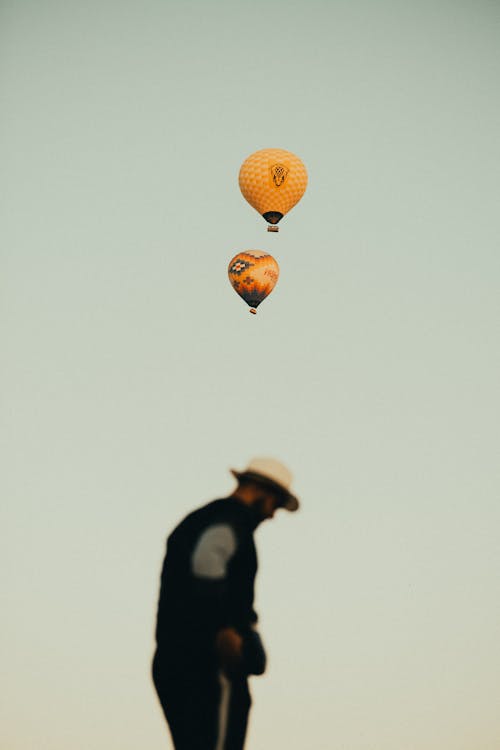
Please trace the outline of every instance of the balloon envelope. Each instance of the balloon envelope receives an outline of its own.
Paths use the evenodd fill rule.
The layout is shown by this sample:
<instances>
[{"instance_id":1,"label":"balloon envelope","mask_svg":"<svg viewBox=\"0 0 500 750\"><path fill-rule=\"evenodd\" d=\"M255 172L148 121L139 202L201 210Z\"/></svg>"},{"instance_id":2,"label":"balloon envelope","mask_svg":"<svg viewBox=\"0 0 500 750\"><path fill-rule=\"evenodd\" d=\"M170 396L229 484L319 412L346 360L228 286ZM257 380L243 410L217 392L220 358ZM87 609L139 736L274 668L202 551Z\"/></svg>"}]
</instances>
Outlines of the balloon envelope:
<instances>
[{"instance_id":1,"label":"balloon envelope","mask_svg":"<svg viewBox=\"0 0 500 750\"><path fill-rule=\"evenodd\" d=\"M254 153L247 158L241 167L239 175L239 186L244 197L270 224L276 225L281 219L302 197L306 189L308 177L306 169L302 161L291 152L281 149L264 149Z\"/></svg>"},{"instance_id":2,"label":"balloon envelope","mask_svg":"<svg viewBox=\"0 0 500 750\"><path fill-rule=\"evenodd\" d=\"M279 274L279 266L275 259L268 253L258 250L247 250L239 253L233 257L228 266L228 274L230 282L235 290L251 308L251 312L255 312L255 308L270 294L277 282Z\"/></svg>"}]
</instances>

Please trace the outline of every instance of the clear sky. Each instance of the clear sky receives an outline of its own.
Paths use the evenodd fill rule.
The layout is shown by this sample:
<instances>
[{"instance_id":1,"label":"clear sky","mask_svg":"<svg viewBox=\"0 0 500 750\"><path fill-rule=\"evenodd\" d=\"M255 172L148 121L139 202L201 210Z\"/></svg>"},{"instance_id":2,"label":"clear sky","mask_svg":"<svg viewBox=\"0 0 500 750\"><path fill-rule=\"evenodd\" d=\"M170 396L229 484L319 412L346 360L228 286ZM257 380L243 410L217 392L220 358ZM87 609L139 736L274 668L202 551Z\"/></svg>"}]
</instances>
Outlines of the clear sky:
<instances>
[{"instance_id":1,"label":"clear sky","mask_svg":"<svg viewBox=\"0 0 500 750\"><path fill-rule=\"evenodd\" d=\"M484 1L223 2L2 0L0 13L1 207L1 469L2 664L1 747L7 750L160 750L171 746L149 677L159 573L168 530L193 507L233 490L229 467L242 468L253 455L272 455L290 464L302 505L300 514L280 514L256 533L260 562L256 604L270 658L268 674L252 680L253 704L248 750L497 750L500 745L500 614L499 401L500 5ZM251 152L264 147L286 148L301 156L309 171L309 190L273 236L238 192L239 165ZM281 265L280 282L254 317L228 284L226 266L237 250L267 249Z\"/></svg>"}]
</instances>

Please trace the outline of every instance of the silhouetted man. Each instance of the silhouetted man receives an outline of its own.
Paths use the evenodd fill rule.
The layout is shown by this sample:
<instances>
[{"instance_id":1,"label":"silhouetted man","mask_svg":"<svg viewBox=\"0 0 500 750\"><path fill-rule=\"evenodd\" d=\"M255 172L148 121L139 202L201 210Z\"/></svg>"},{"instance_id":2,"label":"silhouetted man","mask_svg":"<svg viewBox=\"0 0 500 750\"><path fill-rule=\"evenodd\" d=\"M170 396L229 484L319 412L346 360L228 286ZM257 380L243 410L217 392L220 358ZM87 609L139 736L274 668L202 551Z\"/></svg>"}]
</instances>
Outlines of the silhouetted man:
<instances>
[{"instance_id":1,"label":"silhouetted man","mask_svg":"<svg viewBox=\"0 0 500 750\"><path fill-rule=\"evenodd\" d=\"M248 675L264 673L266 657L256 626L257 616L253 608L254 589L257 561L253 532L261 522L272 517L278 507L296 511L300 503L290 490L291 474L283 464L271 458L256 458L242 472L231 470L239 483L230 497L213 501L188 515L169 536L162 572L156 631L157 648L153 661L153 681L177 750L243 750L250 704Z\"/></svg>"}]
</instances>

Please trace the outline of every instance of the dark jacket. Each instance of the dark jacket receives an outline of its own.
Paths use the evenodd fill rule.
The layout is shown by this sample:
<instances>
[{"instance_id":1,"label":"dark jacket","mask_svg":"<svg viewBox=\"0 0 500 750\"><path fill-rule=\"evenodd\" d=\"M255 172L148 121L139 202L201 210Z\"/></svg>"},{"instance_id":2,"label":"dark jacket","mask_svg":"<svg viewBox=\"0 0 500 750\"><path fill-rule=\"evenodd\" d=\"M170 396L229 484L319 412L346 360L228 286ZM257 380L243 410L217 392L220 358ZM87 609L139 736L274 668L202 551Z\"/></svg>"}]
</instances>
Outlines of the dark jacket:
<instances>
[{"instance_id":1,"label":"dark jacket","mask_svg":"<svg viewBox=\"0 0 500 750\"><path fill-rule=\"evenodd\" d=\"M261 674L265 667L265 656L261 641L254 628L257 616L253 608L254 594L254 582L257 570L257 559L253 533L260 519L252 508L232 497L214 501L191 513L176 527L167 540L167 549L162 571L156 630L158 654L168 662L186 666L198 664L216 667L215 636L222 627L232 626L244 636L244 670L248 673Z\"/></svg>"}]
</instances>

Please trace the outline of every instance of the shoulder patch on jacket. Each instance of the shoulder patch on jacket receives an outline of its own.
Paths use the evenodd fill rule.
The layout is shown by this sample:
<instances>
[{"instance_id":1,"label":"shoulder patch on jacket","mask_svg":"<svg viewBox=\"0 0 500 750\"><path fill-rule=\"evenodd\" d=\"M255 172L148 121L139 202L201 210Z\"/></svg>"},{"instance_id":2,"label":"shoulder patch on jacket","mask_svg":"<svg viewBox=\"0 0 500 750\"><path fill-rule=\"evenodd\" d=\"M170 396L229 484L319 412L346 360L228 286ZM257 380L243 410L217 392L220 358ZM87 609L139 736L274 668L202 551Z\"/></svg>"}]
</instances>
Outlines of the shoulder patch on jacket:
<instances>
[{"instance_id":1,"label":"shoulder patch on jacket","mask_svg":"<svg viewBox=\"0 0 500 750\"><path fill-rule=\"evenodd\" d=\"M236 551L237 542L235 533L229 524L215 524L203 531L198 540L192 554L191 563L192 572L197 577L215 580L225 579L229 561Z\"/></svg>"}]
</instances>

